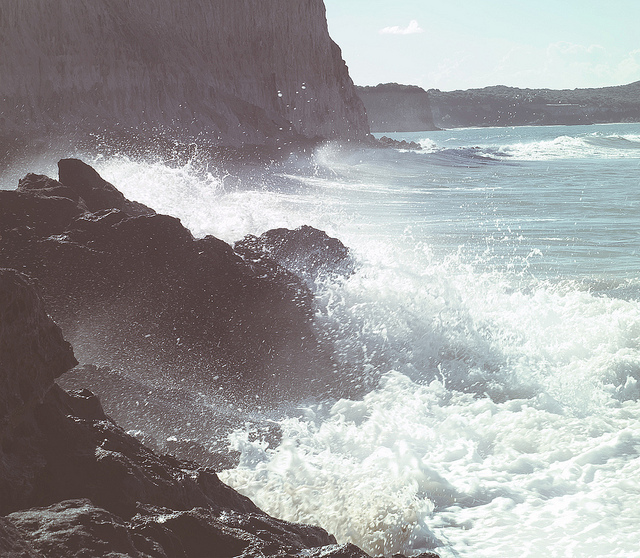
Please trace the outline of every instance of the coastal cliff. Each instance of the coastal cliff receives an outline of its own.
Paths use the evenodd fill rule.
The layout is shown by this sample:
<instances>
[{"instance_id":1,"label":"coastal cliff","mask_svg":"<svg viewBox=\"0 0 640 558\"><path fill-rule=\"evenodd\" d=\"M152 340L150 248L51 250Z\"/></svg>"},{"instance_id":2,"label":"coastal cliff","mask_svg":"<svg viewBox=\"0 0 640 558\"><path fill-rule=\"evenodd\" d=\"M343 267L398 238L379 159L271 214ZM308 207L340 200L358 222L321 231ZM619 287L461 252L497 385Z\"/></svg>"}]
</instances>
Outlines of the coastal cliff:
<instances>
[{"instance_id":1,"label":"coastal cliff","mask_svg":"<svg viewBox=\"0 0 640 558\"><path fill-rule=\"evenodd\" d=\"M392 83L375 85L375 87L357 87L358 94L365 105L372 132L407 132L431 130L437 130L432 118L429 94L421 87Z\"/></svg>"},{"instance_id":2,"label":"coastal cliff","mask_svg":"<svg viewBox=\"0 0 640 558\"><path fill-rule=\"evenodd\" d=\"M81 0L62 0L52 3L45 0L5 0L0 9L0 124L4 134L17 133L32 136L144 130L150 134L168 130L189 137L201 135L223 145L262 144L279 139L313 138L362 139L369 133L366 115L338 48L328 34L323 0L271 0L265 3L258 0L190 0L178 3L167 0L153 0L142 3L130 0L85 2Z\"/></svg>"}]
</instances>

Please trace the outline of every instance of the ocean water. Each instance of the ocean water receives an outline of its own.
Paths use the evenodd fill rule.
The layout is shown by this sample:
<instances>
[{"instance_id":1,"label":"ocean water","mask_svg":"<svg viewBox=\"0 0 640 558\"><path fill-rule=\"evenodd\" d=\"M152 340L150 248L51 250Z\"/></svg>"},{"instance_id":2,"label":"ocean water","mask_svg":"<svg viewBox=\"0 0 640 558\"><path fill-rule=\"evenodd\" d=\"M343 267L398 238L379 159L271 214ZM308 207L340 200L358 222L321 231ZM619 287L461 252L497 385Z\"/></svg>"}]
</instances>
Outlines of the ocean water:
<instances>
[{"instance_id":1,"label":"ocean water","mask_svg":"<svg viewBox=\"0 0 640 558\"><path fill-rule=\"evenodd\" d=\"M316 226L352 248L358 267L350 277L323 277L315 283L317 332L335 345L346 395L355 385L363 396L321 401L301 400L271 412L268 418L279 423L284 436L276 448L240 429L228 443L242 454L239 466L219 476L276 517L322 525L342 542L352 541L373 555L410 554L433 548L443 557L639 557L640 485L640 123L595 126L464 129L392 135L421 143L423 150L388 150L327 144L308 157L296 157L271 167L226 174L196 154L191 161L135 160L124 156L96 157L88 162L127 196L177 217L198 236L213 234L229 242L276 227Z\"/></svg>"}]
</instances>

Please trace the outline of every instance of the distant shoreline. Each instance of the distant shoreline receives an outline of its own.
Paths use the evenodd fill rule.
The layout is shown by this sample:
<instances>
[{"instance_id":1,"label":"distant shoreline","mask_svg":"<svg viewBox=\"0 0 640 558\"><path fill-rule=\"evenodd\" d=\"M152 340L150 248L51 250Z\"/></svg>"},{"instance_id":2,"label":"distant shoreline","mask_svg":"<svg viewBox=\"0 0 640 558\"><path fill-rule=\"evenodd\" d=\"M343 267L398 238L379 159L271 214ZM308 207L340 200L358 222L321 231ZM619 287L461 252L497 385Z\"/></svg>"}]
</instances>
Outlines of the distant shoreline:
<instances>
[{"instance_id":1,"label":"distant shoreline","mask_svg":"<svg viewBox=\"0 0 640 558\"><path fill-rule=\"evenodd\" d=\"M640 121L640 81L623 86L616 86L597 89L554 90L548 89L523 89L501 86L445 92L435 89L425 90L416 86L408 86L394 83L382 84L372 87L357 87L358 93L365 104L373 133L391 130L418 131L420 126L428 130L443 129L523 126L584 125L612 123L628 123Z\"/></svg>"}]
</instances>

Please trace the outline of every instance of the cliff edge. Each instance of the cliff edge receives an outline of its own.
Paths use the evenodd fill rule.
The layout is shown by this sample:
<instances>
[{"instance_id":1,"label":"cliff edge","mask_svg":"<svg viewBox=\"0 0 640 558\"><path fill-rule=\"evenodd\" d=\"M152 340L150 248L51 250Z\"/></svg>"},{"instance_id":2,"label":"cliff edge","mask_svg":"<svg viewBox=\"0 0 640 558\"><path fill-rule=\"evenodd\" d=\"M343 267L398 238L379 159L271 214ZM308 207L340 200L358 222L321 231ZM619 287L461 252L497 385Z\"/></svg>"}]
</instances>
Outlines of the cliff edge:
<instances>
[{"instance_id":1,"label":"cliff edge","mask_svg":"<svg viewBox=\"0 0 640 558\"><path fill-rule=\"evenodd\" d=\"M203 134L222 145L264 144L277 139L319 138L351 140L366 137L369 131L366 115L337 45L329 37L323 0L272 0L265 2L258 0L188 0L178 3L167 0L136 2L132 0L60 0L53 3L43 0L5 0L0 7L0 127L5 134L45 135L144 130L152 134L167 129L192 137Z\"/></svg>"}]
</instances>

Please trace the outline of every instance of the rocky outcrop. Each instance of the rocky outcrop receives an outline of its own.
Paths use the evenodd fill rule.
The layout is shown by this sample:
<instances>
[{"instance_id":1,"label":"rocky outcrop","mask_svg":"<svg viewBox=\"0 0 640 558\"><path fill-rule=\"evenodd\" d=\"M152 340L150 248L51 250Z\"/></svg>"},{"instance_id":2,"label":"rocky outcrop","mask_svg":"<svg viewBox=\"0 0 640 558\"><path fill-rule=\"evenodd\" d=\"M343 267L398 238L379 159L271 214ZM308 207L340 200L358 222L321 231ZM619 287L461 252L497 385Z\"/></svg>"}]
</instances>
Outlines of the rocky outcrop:
<instances>
[{"instance_id":1,"label":"rocky outcrop","mask_svg":"<svg viewBox=\"0 0 640 558\"><path fill-rule=\"evenodd\" d=\"M4 0L0 12L0 127L5 135L15 132L32 137L48 133L60 135L99 131L116 132L131 129L146 130L148 136L155 137L164 129L174 136L203 137L228 145L259 144L297 138L319 138L362 139L369 133L366 116L337 45L329 37L323 0L272 0L265 2L258 0L192 0L177 3L170 0L135 2L60 0L53 4L45 0Z\"/></svg>"},{"instance_id":2,"label":"rocky outcrop","mask_svg":"<svg viewBox=\"0 0 640 558\"><path fill-rule=\"evenodd\" d=\"M0 287L0 439L8 433L14 431L25 415L32 411L42 400L53 384L55 379L77 363L70 345L63 338L60 330L45 313L41 301L35 294L31 285L25 277L12 270L0 270L2 277Z\"/></svg>"},{"instance_id":3,"label":"rocky outcrop","mask_svg":"<svg viewBox=\"0 0 640 558\"><path fill-rule=\"evenodd\" d=\"M0 555L33 558L116 556L142 558L200 558L204 556L366 558L365 552L350 544L341 545L322 528L288 523L263 514L252 502L221 482L213 470L152 451L127 433L106 414L98 397L80 385L67 392L54 380L70 373L79 384L93 375L108 383L113 379L108 370L88 365L77 367L73 350L47 312L31 281L14 270L0 268ZM17 260L32 273L62 316L75 316L114 307L113 295L121 297L125 305L134 306L138 299L129 297L138 281L154 292L146 321L136 322L145 332L154 325L181 324L180 307L195 321L204 307L204 319L211 319L207 299L229 296L228 306L236 304L237 320L245 326L234 331L244 343L255 343L251 320L268 320L280 329L296 294L310 291L278 261L304 271L308 282L325 274L348 273L353 264L344 245L309 226L293 231L277 230L251 240L256 260L245 261L227 245L212 237L200 244L175 220L117 196L115 189L79 160L60 161L62 182L36 175L27 176L16 192L0 191L1 258ZM133 403L143 403L146 415L173 425L170 409L180 414L191 405L181 390L171 390L162 377L148 399L164 399L155 416L145 400L144 384L122 373L123 380L113 385L122 400L134 394ZM307 333L309 306L298 299L296 319L289 324L298 334ZM214 439L217 416L210 422L193 408L183 419L193 420ZM127 329L123 350L137 354L135 330ZM160 447L192 454L206 448L182 439L189 447ZM266 305L245 310L240 299L249 295ZM222 278L244 284L236 298ZM154 269L178 282L164 283L149 271ZM209 356L229 341L220 336ZM156 290L158 282L166 289L159 305ZM176 313L176 320L162 322L164 312ZM198 285L205 290L189 295L188 288ZM196 276L198 283L189 284L183 274ZM67 212L55 213L62 199ZM210 274L217 278L211 283L202 283ZM278 431L263 432L277 440ZM116 257L129 262L121 268ZM242 385L245 377L230 378ZM107 207L119 202L121 209ZM95 305L85 307L93 297Z\"/></svg>"},{"instance_id":4,"label":"rocky outcrop","mask_svg":"<svg viewBox=\"0 0 640 558\"><path fill-rule=\"evenodd\" d=\"M24 277L11 270L0 270L0 291L12 303L0 313L0 346L3 350L0 378L4 396L21 404L0 407L0 423L12 426L0 432L0 516L0 553L4 556L41 557L120 556L124 557L193 558L205 556L307 556L311 550L317 556L367 556L357 548L335 545L335 539L320 528L293 524L275 519L263 513L249 500L222 483L212 471L154 453L126 434L105 415L97 398L86 390L67 393L51 380L74 364L73 353L57 327L46 314L40 299ZM21 351L3 351L11 346L20 347ZM26 377L26 384L15 380Z\"/></svg>"},{"instance_id":5,"label":"rocky outcrop","mask_svg":"<svg viewBox=\"0 0 640 558\"><path fill-rule=\"evenodd\" d=\"M408 132L434 130L438 130L433 120L429 93L420 87L388 83L378 85L374 87L370 86L357 88L358 94L364 103L372 132Z\"/></svg>"},{"instance_id":6,"label":"rocky outcrop","mask_svg":"<svg viewBox=\"0 0 640 558\"><path fill-rule=\"evenodd\" d=\"M354 262L347 249L339 239L329 237L326 233L309 226L305 225L295 230L291 230L282 228L269 230L258 237L250 234L234 245L234 250L254 265L258 265L276 270L278 265L303 278L310 284L320 277L330 274L348 275L354 271Z\"/></svg>"},{"instance_id":7,"label":"rocky outcrop","mask_svg":"<svg viewBox=\"0 0 640 558\"><path fill-rule=\"evenodd\" d=\"M59 164L61 181L29 174L15 191L0 191L0 265L21 269L37 280L53 317L62 327L81 361L122 370L178 388L187 378L191 386L207 391L228 387L227 397L254 397L257 392L267 401L270 394L285 398L301 386L306 390L322 391L321 370L330 370L329 355L320 347L312 328L313 304L311 292L301 279L279 265L268 275L240 257L230 246L213 236L197 239L175 218L156 214L150 209L127 200L92 169L78 160L62 160Z\"/></svg>"}]
</instances>

